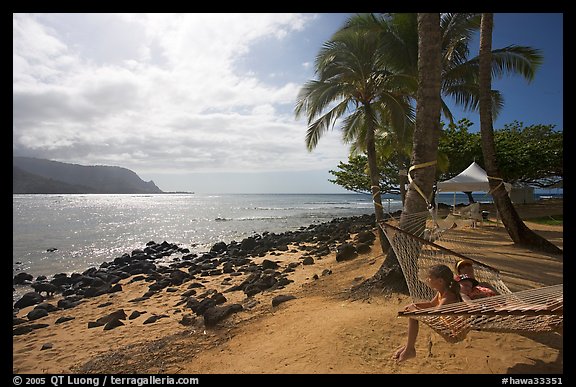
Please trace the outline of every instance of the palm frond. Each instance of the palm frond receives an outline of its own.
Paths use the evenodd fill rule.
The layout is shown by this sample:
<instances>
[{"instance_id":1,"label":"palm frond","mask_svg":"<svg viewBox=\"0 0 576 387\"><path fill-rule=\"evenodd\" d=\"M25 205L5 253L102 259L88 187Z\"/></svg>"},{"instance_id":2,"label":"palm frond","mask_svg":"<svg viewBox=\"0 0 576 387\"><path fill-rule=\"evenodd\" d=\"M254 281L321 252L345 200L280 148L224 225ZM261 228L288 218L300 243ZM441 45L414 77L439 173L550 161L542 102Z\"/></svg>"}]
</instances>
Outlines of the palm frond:
<instances>
[{"instance_id":1,"label":"palm frond","mask_svg":"<svg viewBox=\"0 0 576 387\"><path fill-rule=\"evenodd\" d=\"M534 79L536 72L543 62L543 56L540 50L524 46L511 45L503 48L492 50L492 67L491 72L493 78L501 78L505 75L513 75L518 74L522 76L530 82ZM469 60L469 66L477 69L479 65L479 57L477 56Z\"/></svg>"},{"instance_id":2,"label":"palm frond","mask_svg":"<svg viewBox=\"0 0 576 387\"><path fill-rule=\"evenodd\" d=\"M343 120L342 129L342 136L343 142L349 144L355 142L362 132L362 128L365 124L365 118L364 113L362 109L358 109L349 115Z\"/></svg>"},{"instance_id":3,"label":"palm frond","mask_svg":"<svg viewBox=\"0 0 576 387\"><path fill-rule=\"evenodd\" d=\"M543 56L540 50L529 47L521 46L511 45L501 49L492 50L492 73L494 77L500 78L504 75L513 74L519 74L529 81L529 82L533 80L536 72L543 62Z\"/></svg>"},{"instance_id":4,"label":"palm frond","mask_svg":"<svg viewBox=\"0 0 576 387\"><path fill-rule=\"evenodd\" d=\"M475 32L479 31L480 25L481 14L469 13L447 13L441 15L442 46L443 56L443 67L448 68L462 63L467 60L469 53L469 43Z\"/></svg>"},{"instance_id":5,"label":"palm frond","mask_svg":"<svg viewBox=\"0 0 576 387\"><path fill-rule=\"evenodd\" d=\"M381 35L382 45L382 49L389 65L395 71L413 75L417 75L418 47L417 14L413 13L396 13L391 15L388 25L388 31L384 31Z\"/></svg>"},{"instance_id":6,"label":"palm frond","mask_svg":"<svg viewBox=\"0 0 576 387\"><path fill-rule=\"evenodd\" d=\"M445 102L443 98L441 98L441 109L442 113L446 119L448 119L450 123L454 123L454 117L451 111Z\"/></svg>"},{"instance_id":7,"label":"palm frond","mask_svg":"<svg viewBox=\"0 0 576 387\"><path fill-rule=\"evenodd\" d=\"M311 151L316 147L321 136L335 125L336 120L343 115L344 115L347 109L347 101L342 101L331 109L326 114L322 115L315 121L309 124L306 134L305 142L308 150Z\"/></svg>"},{"instance_id":8,"label":"palm frond","mask_svg":"<svg viewBox=\"0 0 576 387\"><path fill-rule=\"evenodd\" d=\"M306 83L301 89L298 95L295 110L296 119L300 117L302 112L306 112L309 123L322 114L323 111L330 105L344 100L346 104L350 102L350 98L346 98L347 93L346 88L342 85L337 83L312 80Z\"/></svg>"},{"instance_id":9,"label":"palm frond","mask_svg":"<svg viewBox=\"0 0 576 387\"><path fill-rule=\"evenodd\" d=\"M477 84L466 84L464 85L455 85L450 87L445 90L445 93L453 98L457 104L461 105L466 110L478 112L479 106L479 88ZM492 90L491 93L493 119L496 119L502 110L504 105L504 98L498 90Z\"/></svg>"}]
</instances>

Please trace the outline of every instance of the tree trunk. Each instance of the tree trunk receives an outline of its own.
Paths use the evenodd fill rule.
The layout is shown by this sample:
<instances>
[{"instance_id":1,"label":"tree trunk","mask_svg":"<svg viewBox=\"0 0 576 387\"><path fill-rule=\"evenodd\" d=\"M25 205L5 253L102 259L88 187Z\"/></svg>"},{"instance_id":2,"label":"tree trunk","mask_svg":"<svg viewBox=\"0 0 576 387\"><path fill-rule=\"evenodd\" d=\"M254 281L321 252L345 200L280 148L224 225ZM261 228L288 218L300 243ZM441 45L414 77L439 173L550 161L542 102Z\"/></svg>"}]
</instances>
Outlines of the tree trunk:
<instances>
[{"instance_id":1,"label":"tree trunk","mask_svg":"<svg viewBox=\"0 0 576 387\"><path fill-rule=\"evenodd\" d=\"M411 165L414 166L436 160L440 130L440 121L441 101L440 97L441 75L441 43L439 14L424 13L418 15L419 48L418 53L418 75L419 85L417 94L416 117ZM427 210L427 206L435 179L436 165L432 165L428 167L415 169L411 172L413 181L408 190L403 212L407 215ZM426 199L415 189L415 185L420 188Z\"/></svg>"},{"instance_id":2,"label":"tree trunk","mask_svg":"<svg viewBox=\"0 0 576 387\"><path fill-rule=\"evenodd\" d=\"M561 254L562 250L527 227L519 216L508 195L502 180L497 178L501 177L497 163L492 122L491 81L491 61L493 18L493 13L483 13L481 20L479 65L479 88L480 98L479 102L482 148L487 175L496 179L489 178L490 189L497 209L508 233L515 244L554 254Z\"/></svg>"},{"instance_id":3,"label":"tree trunk","mask_svg":"<svg viewBox=\"0 0 576 387\"><path fill-rule=\"evenodd\" d=\"M437 160L438 141L440 133L441 89L441 48L440 17L438 13L418 13L418 77L419 85L417 93L416 118L411 165L413 166ZM412 176L413 182L407 192L402 214L400 227L402 228L405 215L426 211L429 197L432 191L435 178L436 164L426 167L418 168L408 172ZM406 279L402 273L396 256L391 248L389 254L376 275L388 287L406 286ZM416 184L427 198L426 201L415 188Z\"/></svg>"},{"instance_id":4,"label":"tree trunk","mask_svg":"<svg viewBox=\"0 0 576 387\"><path fill-rule=\"evenodd\" d=\"M375 143L375 120L371 109L369 105L365 105L365 109L368 123L366 138L366 145L370 178L371 180L371 188L374 205L376 222L384 221L384 214L381 197L380 188L380 176L377 164L377 157ZM377 230L381 248L383 254L387 253L390 249L390 245L381 228L378 225Z\"/></svg>"},{"instance_id":5,"label":"tree trunk","mask_svg":"<svg viewBox=\"0 0 576 387\"><path fill-rule=\"evenodd\" d=\"M406 170L401 170L399 176L399 185L401 198L402 206L404 206L406 194L406 189L407 179Z\"/></svg>"},{"instance_id":6,"label":"tree trunk","mask_svg":"<svg viewBox=\"0 0 576 387\"><path fill-rule=\"evenodd\" d=\"M463 192L467 195L469 203L475 203L475 201L473 197L472 192L468 191L465 191Z\"/></svg>"}]
</instances>

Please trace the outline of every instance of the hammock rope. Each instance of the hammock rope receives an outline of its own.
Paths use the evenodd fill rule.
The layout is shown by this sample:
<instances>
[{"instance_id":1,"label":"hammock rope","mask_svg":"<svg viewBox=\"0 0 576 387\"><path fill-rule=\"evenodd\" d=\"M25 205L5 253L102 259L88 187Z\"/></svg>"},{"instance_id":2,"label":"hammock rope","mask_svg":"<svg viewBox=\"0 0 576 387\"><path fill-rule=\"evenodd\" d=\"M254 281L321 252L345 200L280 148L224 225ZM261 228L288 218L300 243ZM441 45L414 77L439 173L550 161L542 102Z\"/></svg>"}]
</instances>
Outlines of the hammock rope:
<instances>
[{"instance_id":1,"label":"hammock rope","mask_svg":"<svg viewBox=\"0 0 576 387\"><path fill-rule=\"evenodd\" d=\"M498 292L497 296L453 303L436 307L406 312L399 312L399 316L416 318L429 326L449 342L462 341L470 330L477 330L499 332L527 332L560 331L563 326L563 284L516 292L512 292L501 279L499 271L476 258L481 253L471 245L469 253L461 248L462 242L450 237L447 231L458 225L456 220L449 220L436 219L433 212L424 211L416 214L402 214L400 220L391 217L385 222L379 224L395 252L407 282L411 298L416 302L429 300L435 295L435 291L427 285L425 278L429 267L438 264L443 264L453 269L459 260L466 259L474 261L475 277L481 284L487 284ZM432 219L427 218L432 213Z\"/></svg>"}]
</instances>

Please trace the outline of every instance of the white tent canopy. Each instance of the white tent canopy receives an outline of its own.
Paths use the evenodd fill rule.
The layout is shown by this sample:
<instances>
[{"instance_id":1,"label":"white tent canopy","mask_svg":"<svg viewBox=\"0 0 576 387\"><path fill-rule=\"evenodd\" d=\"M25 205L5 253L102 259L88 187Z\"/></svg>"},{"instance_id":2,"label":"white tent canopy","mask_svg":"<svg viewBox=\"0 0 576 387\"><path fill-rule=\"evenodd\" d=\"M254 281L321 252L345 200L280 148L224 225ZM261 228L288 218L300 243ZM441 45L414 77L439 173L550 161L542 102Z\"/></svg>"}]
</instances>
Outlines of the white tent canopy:
<instances>
[{"instance_id":1,"label":"white tent canopy","mask_svg":"<svg viewBox=\"0 0 576 387\"><path fill-rule=\"evenodd\" d=\"M489 181L486 173L477 163L472 162L468 168L467 168L458 175L448 180L437 183L437 192L489 192L490 190ZM512 185L508 183L504 183L507 191L510 192Z\"/></svg>"}]
</instances>

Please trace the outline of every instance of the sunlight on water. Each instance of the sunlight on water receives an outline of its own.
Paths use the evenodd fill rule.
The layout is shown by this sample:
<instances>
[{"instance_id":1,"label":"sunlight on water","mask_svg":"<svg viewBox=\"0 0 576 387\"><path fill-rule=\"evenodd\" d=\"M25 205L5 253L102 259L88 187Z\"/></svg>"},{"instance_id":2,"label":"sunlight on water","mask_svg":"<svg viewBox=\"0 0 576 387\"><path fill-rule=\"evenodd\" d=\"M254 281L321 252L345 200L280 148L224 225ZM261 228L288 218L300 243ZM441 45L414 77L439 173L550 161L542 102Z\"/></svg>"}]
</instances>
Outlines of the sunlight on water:
<instances>
[{"instance_id":1,"label":"sunlight on water","mask_svg":"<svg viewBox=\"0 0 576 387\"><path fill-rule=\"evenodd\" d=\"M51 275L62 272L68 273L81 272L92 266L97 266L138 248L143 248L148 241L175 243L198 253L207 252L214 243L237 241L257 233L269 232L280 233L331 220L337 217L371 214L374 208L370 196L357 194L307 195L199 195L174 194L170 195L13 195L13 274L24 271L34 275ZM399 200L394 200L390 203L394 210L400 208ZM51 248L57 248L55 252L47 252Z\"/></svg>"}]
</instances>

